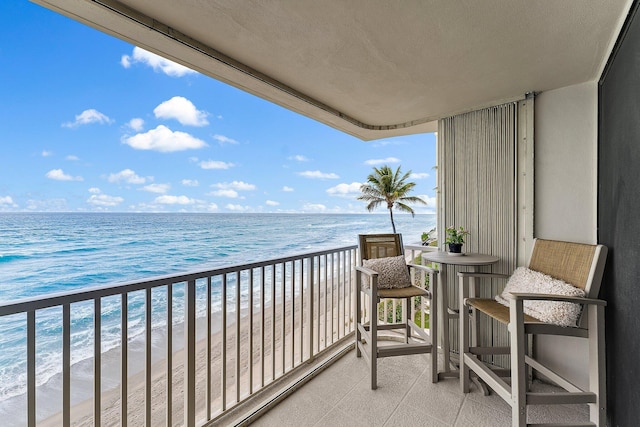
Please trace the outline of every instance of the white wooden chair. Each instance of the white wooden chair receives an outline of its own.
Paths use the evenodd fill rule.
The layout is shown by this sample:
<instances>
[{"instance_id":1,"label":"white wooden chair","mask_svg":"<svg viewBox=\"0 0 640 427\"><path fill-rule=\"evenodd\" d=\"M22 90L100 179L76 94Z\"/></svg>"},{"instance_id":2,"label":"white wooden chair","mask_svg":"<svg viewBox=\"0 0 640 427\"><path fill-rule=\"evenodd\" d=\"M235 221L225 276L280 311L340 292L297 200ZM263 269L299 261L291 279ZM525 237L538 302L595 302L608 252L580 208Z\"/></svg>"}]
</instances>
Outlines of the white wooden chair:
<instances>
[{"instance_id":1,"label":"white wooden chair","mask_svg":"<svg viewBox=\"0 0 640 427\"><path fill-rule=\"evenodd\" d=\"M437 381L437 342L436 338L437 318L435 299L437 274L437 270L424 266L406 263L401 234L370 234L359 236L360 265L356 267L356 357L365 356L371 371L371 389L377 389L377 362L379 358L412 354L431 353L431 362L433 383ZM405 301L402 323L378 323L378 304L381 299L400 299ZM411 319L411 311L413 297L430 298L429 335ZM378 330L403 330L403 343L396 345L379 345ZM419 269L429 274L430 290L411 284L409 270L411 268ZM364 306L363 294L369 295L368 306ZM413 338L412 331L417 334L417 340Z\"/></svg>"},{"instance_id":2,"label":"white wooden chair","mask_svg":"<svg viewBox=\"0 0 640 427\"><path fill-rule=\"evenodd\" d=\"M510 277L508 287L513 283L510 294L506 294L508 307L492 299L469 298L469 278L509 278L507 275L487 273L458 273L460 289L460 307L471 307L473 317L477 322L480 312L508 326L511 347L471 347L469 341L469 310L460 310L460 385L465 394L468 390L471 370L512 407L512 426L527 426L527 409L528 405L551 404L589 404L591 425L606 426L606 408L604 312L605 301L597 299L599 291L607 253L606 246L536 239L527 269L516 270L522 279L514 280L515 273ZM589 377L589 389L583 390L542 364L530 354L527 338L540 334L579 337L588 339ZM528 367L566 390L558 393L533 393L529 389ZM510 383L500 377L499 371L481 360L482 355L506 354L511 356ZM578 318L573 326L560 326L550 321L558 322L559 306L573 311ZM543 287L532 283L532 277L539 281L539 272L572 286L567 289L561 283L558 288L555 281L547 281ZM551 315L539 303L553 300ZM571 287L584 290L584 297L573 296ZM540 290L553 282L553 294ZM560 322L572 322L565 317ZM525 287L533 290L524 293ZM560 306L556 302L570 304ZM568 359L575 356L567 353ZM554 289L564 289L560 293Z\"/></svg>"}]
</instances>

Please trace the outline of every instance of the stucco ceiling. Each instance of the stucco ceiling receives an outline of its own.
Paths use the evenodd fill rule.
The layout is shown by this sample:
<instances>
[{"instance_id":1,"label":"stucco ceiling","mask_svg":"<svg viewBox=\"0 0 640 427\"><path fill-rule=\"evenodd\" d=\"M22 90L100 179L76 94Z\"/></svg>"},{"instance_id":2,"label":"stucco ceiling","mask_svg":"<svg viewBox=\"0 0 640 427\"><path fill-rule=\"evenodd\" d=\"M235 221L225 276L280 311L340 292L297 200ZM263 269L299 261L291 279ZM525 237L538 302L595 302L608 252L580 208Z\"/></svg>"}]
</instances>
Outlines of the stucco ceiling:
<instances>
[{"instance_id":1,"label":"stucco ceiling","mask_svg":"<svg viewBox=\"0 0 640 427\"><path fill-rule=\"evenodd\" d=\"M583 0L346 0L339 1L295 0L246 1L236 0L34 0L40 4L177 62L363 139L370 139L435 130L434 120L485 106L522 98L528 92L540 92L598 79L632 0L587 1Z\"/></svg>"}]
</instances>

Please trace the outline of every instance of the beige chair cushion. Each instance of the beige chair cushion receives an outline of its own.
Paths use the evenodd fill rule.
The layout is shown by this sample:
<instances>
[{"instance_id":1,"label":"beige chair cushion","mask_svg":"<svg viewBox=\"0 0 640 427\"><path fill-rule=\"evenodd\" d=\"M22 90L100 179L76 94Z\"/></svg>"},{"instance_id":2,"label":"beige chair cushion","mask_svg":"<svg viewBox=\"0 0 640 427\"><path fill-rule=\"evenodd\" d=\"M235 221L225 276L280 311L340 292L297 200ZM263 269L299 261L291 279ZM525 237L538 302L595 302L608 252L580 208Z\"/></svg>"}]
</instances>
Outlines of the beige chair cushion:
<instances>
[{"instance_id":1,"label":"beige chair cushion","mask_svg":"<svg viewBox=\"0 0 640 427\"><path fill-rule=\"evenodd\" d=\"M475 308L493 318L504 324L508 324L510 321L510 313L509 308L492 299L470 298L466 300L466 304L471 307ZM526 314L525 313L524 318L525 323L544 323L539 320Z\"/></svg>"},{"instance_id":2,"label":"beige chair cushion","mask_svg":"<svg viewBox=\"0 0 640 427\"><path fill-rule=\"evenodd\" d=\"M534 270L524 267L518 267L511 276L502 294L495 297L496 301L506 306L510 305L509 293L528 293L584 297L584 291L563 281ZM576 303L548 301L524 300L524 313L544 322L565 326L576 326L582 307Z\"/></svg>"},{"instance_id":3,"label":"beige chair cushion","mask_svg":"<svg viewBox=\"0 0 640 427\"><path fill-rule=\"evenodd\" d=\"M363 266L378 272L378 289L385 289L404 288L412 286L410 277L404 256L402 256L368 259L363 260ZM362 283L365 288L370 287L368 275L362 275Z\"/></svg>"}]
</instances>

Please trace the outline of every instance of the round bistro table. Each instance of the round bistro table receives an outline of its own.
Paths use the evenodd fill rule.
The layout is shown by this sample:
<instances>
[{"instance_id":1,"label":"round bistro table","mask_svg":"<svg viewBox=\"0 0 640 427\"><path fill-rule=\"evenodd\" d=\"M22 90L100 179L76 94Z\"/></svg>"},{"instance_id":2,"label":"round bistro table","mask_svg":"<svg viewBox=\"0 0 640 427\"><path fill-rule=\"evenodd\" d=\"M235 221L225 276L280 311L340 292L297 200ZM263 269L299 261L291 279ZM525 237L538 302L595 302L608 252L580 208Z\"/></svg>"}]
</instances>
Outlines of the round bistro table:
<instances>
[{"instance_id":1,"label":"round bistro table","mask_svg":"<svg viewBox=\"0 0 640 427\"><path fill-rule=\"evenodd\" d=\"M448 294L444 288L447 280L447 265L467 266L471 267L470 271L477 271L477 267L491 265L495 264L499 261L499 257L487 254L475 253L465 253L461 255L451 255L450 253L442 251L422 252L422 259L431 262L440 264L438 286L438 293L439 297L437 302L441 328L441 343L444 359L444 370L438 373L439 379L450 377L458 377L460 372L451 370L450 361L449 324L450 315L449 311Z\"/></svg>"}]
</instances>

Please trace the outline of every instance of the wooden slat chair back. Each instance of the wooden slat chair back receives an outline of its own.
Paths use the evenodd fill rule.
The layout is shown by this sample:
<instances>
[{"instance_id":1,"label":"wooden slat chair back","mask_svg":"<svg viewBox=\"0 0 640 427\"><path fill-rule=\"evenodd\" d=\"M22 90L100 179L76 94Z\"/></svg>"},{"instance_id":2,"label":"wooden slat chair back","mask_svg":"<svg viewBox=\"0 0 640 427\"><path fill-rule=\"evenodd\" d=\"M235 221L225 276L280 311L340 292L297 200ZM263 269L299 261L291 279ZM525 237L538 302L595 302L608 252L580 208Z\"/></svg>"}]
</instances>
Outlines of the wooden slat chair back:
<instances>
[{"instance_id":1,"label":"wooden slat chair back","mask_svg":"<svg viewBox=\"0 0 640 427\"><path fill-rule=\"evenodd\" d=\"M378 272L363 266L365 260L400 256L405 254L401 234L364 234L358 236L359 246L360 262L356 269L356 357L365 356L371 372L371 389L377 389L377 362L379 358L431 352L432 379L437 382L437 347L436 342L437 315L435 309L435 297L437 270L419 265L407 264L407 268L421 270L429 275L430 290L412 284L408 287L387 289L378 289ZM403 301L403 323L378 323L378 304L381 298L399 299ZM415 296L430 299L430 311L429 334L427 335L424 329L416 324L411 317L412 309L412 302ZM377 333L381 330L392 331L401 329L403 336L402 343L397 345L378 345L381 338ZM368 278L369 287L362 286L363 275ZM364 295L368 296L368 301L365 301Z\"/></svg>"},{"instance_id":2,"label":"wooden slat chair back","mask_svg":"<svg viewBox=\"0 0 640 427\"><path fill-rule=\"evenodd\" d=\"M589 297L597 297L600 285L600 280L594 281L592 275L597 264L593 263L598 246L568 242L537 239L534 246L529 262L528 267L533 270L539 271L577 287L586 291Z\"/></svg>"},{"instance_id":3,"label":"wooden slat chair back","mask_svg":"<svg viewBox=\"0 0 640 427\"><path fill-rule=\"evenodd\" d=\"M597 299L601 284L607 253L606 246L549 240L536 239L527 267L565 282L585 291L585 297L577 297L524 293L512 295L509 308L492 299L468 298L470 278L507 279L507 275L487 273L459 273L461 308L465 305L472 309L472 319L477 322L480 314L488 316L504 324L509 324L510 347L479 347L474 343L470 343L469 320L469 310L461 310L460 329L460 381L462 392L468 392L471 371L512 406L512 425L517 426L527 425L527 406L533 404L589 404L591 425L605 426L606 420L605 352L604 333L604 308L607 302ZM588 339L589 383L588 390L582 390L535 359L528 352L528 338L538 334L579 337ZM564 301L582 304L582 315L577 327L569 327L546 323L524 313L524 300ZM530 392L527 366L562 388L566 391L552 395ZM482 354L511 354L510 384L500 378L496 369L478 358Z\"/></svg>"},{"instance_id":4,"label":"wooden slat chair back","mask_svg":"<svg viewBox=\"0 0 640 427\"><path fill-rule=\"evenodd\" d=\"M370 259L396 256L404 254L404 250L401 235L399 234L379 234L377 235L359 235L360 260L361 264L363 259Z\"/></svg>"}]
</instances>

